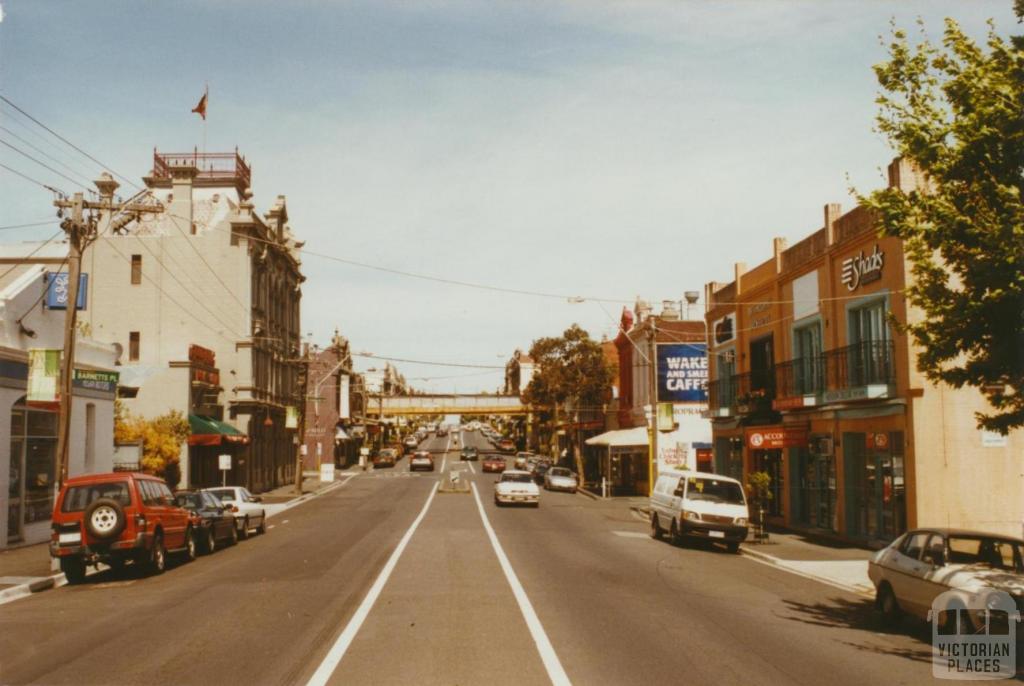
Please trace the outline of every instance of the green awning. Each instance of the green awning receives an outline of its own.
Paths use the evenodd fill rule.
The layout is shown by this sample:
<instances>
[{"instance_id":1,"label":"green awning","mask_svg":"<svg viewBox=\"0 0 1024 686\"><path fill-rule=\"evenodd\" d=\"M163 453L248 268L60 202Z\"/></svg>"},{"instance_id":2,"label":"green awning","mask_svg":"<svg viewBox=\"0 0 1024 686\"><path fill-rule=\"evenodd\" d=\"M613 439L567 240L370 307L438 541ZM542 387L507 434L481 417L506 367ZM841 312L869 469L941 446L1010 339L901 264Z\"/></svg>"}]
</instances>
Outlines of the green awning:
<instances>
[{"instance_id":1,"label":"green awning","mask_svg":"<svg viewBox=\"0 0 1024 686\"><path fill-rule=\"evenodd\" d=\"M234 444L247 444L249 440L247 436L231 425L210 417L190 414L188 418L190 427L191 435L189 439L189 445L198 446L217 446L225 443Z\"/></svg>"}]
</instances>

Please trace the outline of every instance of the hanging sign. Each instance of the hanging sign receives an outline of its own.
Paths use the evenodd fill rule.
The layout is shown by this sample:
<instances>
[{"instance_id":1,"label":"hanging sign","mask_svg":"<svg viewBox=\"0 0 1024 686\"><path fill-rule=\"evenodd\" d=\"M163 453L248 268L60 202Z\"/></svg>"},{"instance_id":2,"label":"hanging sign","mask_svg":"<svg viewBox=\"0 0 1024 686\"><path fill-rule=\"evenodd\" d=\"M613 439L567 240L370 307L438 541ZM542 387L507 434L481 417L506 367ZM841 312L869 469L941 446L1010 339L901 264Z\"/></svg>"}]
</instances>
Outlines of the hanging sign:
<instances>
[{"instance_id":1,"label":"hanging sign","mask_svg":"<svg viewBox=\"0 0 1024 686\"><path fill-rule=\"evenodd\" d=\"M47 272L46 277L46 307L50 309L66 309L69 296L69 274L65 272ZM88 278L88 274L84 273L80 275L79 289L77 299L77 310L86 310Z\"/></svg>"},{"instance_id":2,"label":"hanging sign","mask_svg":"<svg viewBox=\"0 0 1024 686\"><path fill-rule=\"evenodd\" d=\"M346 374L340 377L338 406L339 410L338 414L340 419L350 419L350 376Z\"/></svg>"},{"instance_id":3,"label":"hanging sign","mask_svg":"<svg viewBox=\"0 0 1024 686\"><path fill-rule=\"evenodd\" d=\"M808 428L804 426L768 426L766 427L749 428L745 431L747 446L751 449L758 450L777 449L793 447L808 447Z\"/></svg>"},{"instance_id":4,"label":"hanging sign","mask_svg":"<svg viewBox=\"0 0 1024 686\"><path fill-rule=\"evenodd\" d=\"M296 408L290 406L286 408L286 418L285 429L298 429L298 413Z\"/></svg>"}]
</instances>

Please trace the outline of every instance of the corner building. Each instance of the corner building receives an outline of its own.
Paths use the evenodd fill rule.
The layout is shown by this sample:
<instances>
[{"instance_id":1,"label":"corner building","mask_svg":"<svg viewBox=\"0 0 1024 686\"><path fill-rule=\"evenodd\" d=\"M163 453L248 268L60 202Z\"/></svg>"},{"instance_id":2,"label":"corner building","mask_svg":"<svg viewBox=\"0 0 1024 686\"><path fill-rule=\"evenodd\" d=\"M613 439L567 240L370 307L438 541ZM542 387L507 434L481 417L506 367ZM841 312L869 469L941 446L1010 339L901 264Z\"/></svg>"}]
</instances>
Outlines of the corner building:
<instances>
[{"instance_id":1,"label":"corner building","mask_svg":"<svg viewBox=\"0 0 1024 686\"><path fill-rule=\"evenodd\" d=\"M716 471L744 479L755 470L770 473L773 494L768 510L770 523L873 546L884 544L909 528L924 526L964 527L1021 536L1024 514L1024 431L1004 436L978 430L974 415L988 404L977 390L934 385L916 370L917 348L891 321L911 322L923 315L908 305L904 290L912 276L900 239L879 236L869 212L859 207L843 215L836 204L824 208L824 227L791 247L775 238L772 258L751 269L737 263L732 283L706 285L707 320L711 342L708 416L713 422L713 458ZM898 159L889 166L889 184L909 192L919 183L910 165Z\"/></svg>"}]
</instances>

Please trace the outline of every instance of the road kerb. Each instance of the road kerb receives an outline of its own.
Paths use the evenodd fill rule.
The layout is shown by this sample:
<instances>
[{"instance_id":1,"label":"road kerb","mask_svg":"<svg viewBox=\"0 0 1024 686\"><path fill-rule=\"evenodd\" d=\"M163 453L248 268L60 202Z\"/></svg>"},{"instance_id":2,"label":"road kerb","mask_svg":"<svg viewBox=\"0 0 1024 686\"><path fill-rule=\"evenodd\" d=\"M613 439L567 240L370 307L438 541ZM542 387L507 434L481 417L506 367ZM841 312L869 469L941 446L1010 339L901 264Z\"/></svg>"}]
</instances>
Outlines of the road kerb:
<instances>
[{"instance_id":1,"label":"road kerb","mask_svg":"<svg viewBox=\"0 0 1024 686\"><path fill-rule=\"evenodd\" d=\"M745 544L740 547L741 554L756 562L768 565L785 572L822 583L847 592L869 598L873 597L871 593L860 587L841 583L833 579L794 569L783 564L784 560L760 551L752 549Z\"/></svg>"}]
</instances>

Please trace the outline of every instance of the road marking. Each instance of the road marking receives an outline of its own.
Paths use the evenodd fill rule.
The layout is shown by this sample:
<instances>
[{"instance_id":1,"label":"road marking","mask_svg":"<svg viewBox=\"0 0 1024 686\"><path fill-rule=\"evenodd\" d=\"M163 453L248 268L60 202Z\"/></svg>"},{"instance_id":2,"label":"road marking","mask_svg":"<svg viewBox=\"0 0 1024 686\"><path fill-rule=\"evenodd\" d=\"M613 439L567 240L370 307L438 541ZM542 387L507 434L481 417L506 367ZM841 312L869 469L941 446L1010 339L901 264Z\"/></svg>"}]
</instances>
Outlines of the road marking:
<instances>
[{"instance_id":1,"label":"road marking","mask_svg":"<svg viewBox=\"0 0 1024 686\"><path fill-rule=\"evenodd\" d=\"M267 529L270 530L274 528L275 528L276 525L271 524L267 526Z\"/></svg>"},{"instance_id":2,"label":"road marking","mask_svg":"<svg viewBox=\"0 0 1024 686\"><path fill-rule=\"evenodd\" d=\"M485 512L475 483L470 483L484 526L502 569L512 589L552 684L559 686L572 684L569 679L525 592L499 542Z\"/></svg>"},{"instance_id":3,"label":"road marking","mask_svg":"<svg viewBox=\"0 0 1024 686\"><path fill-rule=\"evenodd\" d=\"M612 531L612 533L620 537L649 539L650 537L648 533L631 531Z\"/></svg>"},{"instance_id":4,"label":"road marking","mask_svg":"<svg viewBox=\"0 0 1024 686\"><path fill-rule=\"evenodd\" d=\"M467 462L466 464L468 465L471 472L472 473L475 475L475 470L471 462Z\"/></svg>"},{"instance_id":5,"label":"road marking","mask_svg":"<svg viewBox=\"0 0 1024 686\"><path fill-rule=\"evenodd\" d=\"M327 683L348 649L383 589L408 543L426 514L437 492L438 485L436 482L422 510L402 538L384 567L346 627L331 648L321 664L308 682L306 686L319 686Z\"/></svg>"},{"instance_id":6,"label":"road marking","mask_svg":"<svg viewBox=\"0 0 1024 686\"><path fill-rule=\"evenodd\" d=\"M445 470L446 464L446 454L443 458L441 468L441 469L442 476Z\"/></svg>"}]
</instances>

